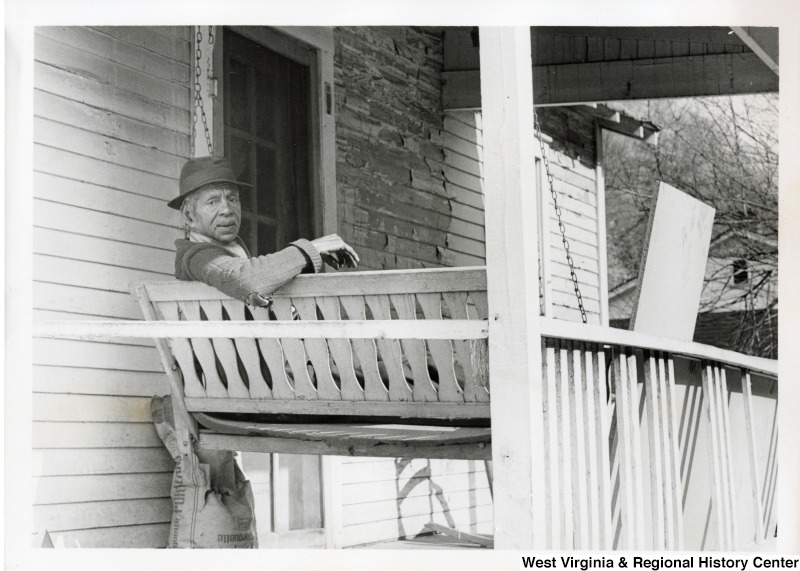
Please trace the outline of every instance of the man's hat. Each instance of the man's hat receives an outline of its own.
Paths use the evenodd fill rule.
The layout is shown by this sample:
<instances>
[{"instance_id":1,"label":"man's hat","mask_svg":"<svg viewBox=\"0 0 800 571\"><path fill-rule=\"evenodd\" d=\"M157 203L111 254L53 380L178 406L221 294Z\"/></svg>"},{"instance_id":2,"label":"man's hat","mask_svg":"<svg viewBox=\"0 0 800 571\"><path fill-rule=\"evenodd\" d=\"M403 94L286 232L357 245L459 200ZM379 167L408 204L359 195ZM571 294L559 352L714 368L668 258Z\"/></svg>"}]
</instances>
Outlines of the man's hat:
<instances>
[{"instance_id":1,"label":"man's hat","mask_svg":"<svg viewBox=\"0 0 800 571\"><path fill-rule=\"evenodd\" d=\"M214 156L207 156L188 160L181 170L179 186L179 195L168 203L169 208L179 209L183 201L188 195L206 184L224 182L231 183L243 187L250 188L252 185L237 181L230 161L226 158Z\"/></svg>"}]
</instances>

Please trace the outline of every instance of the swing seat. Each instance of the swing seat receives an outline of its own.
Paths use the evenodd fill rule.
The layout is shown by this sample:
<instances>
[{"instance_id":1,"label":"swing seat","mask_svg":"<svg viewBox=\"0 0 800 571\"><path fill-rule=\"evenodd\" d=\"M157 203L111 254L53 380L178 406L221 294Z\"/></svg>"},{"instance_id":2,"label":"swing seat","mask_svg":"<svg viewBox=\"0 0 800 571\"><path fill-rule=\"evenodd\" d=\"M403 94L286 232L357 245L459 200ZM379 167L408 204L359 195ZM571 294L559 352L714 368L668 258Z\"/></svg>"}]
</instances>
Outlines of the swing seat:
<instances>
[{"instance_id":1,"label":"swing seat","mask_svg":"<svg viewBox=\"0 0 800 571\"><path fill-rule=\"evenodd\" d=\"M201 283L173 281L135 283L131 288L147 320L183 324L192 331L155 338L172 390L176 421L182 420L202 448L283 453L490 459L486 276L484 267L412 271L355 272L300 276L273 294L272 308L253 308Z\"/></svg>"}]
</instances>

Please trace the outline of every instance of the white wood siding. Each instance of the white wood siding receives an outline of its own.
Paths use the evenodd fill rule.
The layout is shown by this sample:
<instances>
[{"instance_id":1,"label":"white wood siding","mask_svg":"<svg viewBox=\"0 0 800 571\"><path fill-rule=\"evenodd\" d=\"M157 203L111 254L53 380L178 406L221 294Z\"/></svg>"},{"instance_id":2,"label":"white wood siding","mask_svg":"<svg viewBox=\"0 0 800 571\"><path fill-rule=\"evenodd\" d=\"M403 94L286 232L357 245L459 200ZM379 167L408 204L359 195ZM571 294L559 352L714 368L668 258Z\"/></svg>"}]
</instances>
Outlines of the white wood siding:
<instances>
[{"instance_id":1,"label":"white wood siding","mask_svg":"<svg viewBox=\"0 0 800 571\"><path fill-rule=\"evenodd\" d=\"M448 266L469 266L485 264L485 243L481 130L479 113L467 111L448 111L445 116L443 127L443 136L445 187L450 202L451 218L447 236L447 246L445 259Z\"/></svg>"},{"instance_id":2,"label":"white wood siding","mask_svg":"<svg viewBox=\"0 0 800 571\"><path fill-rule=\"evenodd\" d=\"M190 28L170 27L41 27L36 29L34 90L34 314L36 319L140 319L140 313L127 290L131 280L169 278L173 272L174 240L180 236L179 219L165 204L175 194L180 167L189 153L191 45ZM88 547L156 547L165 545L171 513L169 493L173 463L154 430L150 414L150 396L169 391L157 354L149 341L90 342L40 339L34 341L33 395L34 497L34 531L48 530L57 544Z\"/></svg>"},{"instance_id":3,"label":"white wood siding","mask_svg":"<svg viewBox=\"0 0 800 571\"><path fill-rule=\"evenodd\" d=\"M567 239L589 324L600 324L600 279L596 178L596 171L557 151L548 148L551 171ZM550 219L549 247L553 317L580 322L580 314L552 199L545 179L542 191L548 195L547 212L543 213Z\"/></svg>"},{"instance_id":4,"label":"white wood siding","mask_svg":"<svg viewBox=\"0 0 800 571\"><path fill-rule=\"evenodd\" d=\"M468 111L448 111L445 116L443 138L446 184L452 212L452 221L448 239L448 265L485 265L482 159L481 114ZM600 324L600 300L596 171L558 151L548 148L551 169L578 281L588 318L590 323ZM549 219L548 251L551 271L551 291L554 317L569 320L581 320L552 199L543 175L542 190L548 198L546 212L541 213Z\"/></svg>"},{"instance_id":5,"label":"white wood siding","mask_svg":"<svg viewBox=\"0 0 800 571\"><path fill-rule=\"evenodd\" d=\"M468 531L483 533L492 533L492 500L483 461L452 460L348 458L341 461L340 472L342 480L342 546L346 547L405 537L412 537L422 532L425 524L433 522Z\"/></svg>"}]
</instances>

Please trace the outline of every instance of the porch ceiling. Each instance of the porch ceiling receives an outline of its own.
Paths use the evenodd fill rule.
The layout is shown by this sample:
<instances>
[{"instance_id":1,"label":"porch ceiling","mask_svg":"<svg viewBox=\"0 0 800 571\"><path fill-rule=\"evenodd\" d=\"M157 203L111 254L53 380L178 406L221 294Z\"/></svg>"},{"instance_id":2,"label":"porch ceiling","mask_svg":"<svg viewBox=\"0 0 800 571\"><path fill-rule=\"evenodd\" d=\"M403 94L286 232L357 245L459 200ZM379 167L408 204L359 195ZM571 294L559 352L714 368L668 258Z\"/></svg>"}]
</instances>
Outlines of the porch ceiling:
<instances>
[{"instance_id":1,"label":"porch ceiling","mask_svg":"<svg viewBox=\"0 0 800 571\"><path fill-rule=\"evenodd\" d=\"M778 28L679 27L531 27L534 98L535 106L578 104L622 100L776 92L778 88ZM444 29L443 105L445 109L480 109L480 88L479 48L475 44L478 36L471 27Z\"/></svg>"}]
</instances>

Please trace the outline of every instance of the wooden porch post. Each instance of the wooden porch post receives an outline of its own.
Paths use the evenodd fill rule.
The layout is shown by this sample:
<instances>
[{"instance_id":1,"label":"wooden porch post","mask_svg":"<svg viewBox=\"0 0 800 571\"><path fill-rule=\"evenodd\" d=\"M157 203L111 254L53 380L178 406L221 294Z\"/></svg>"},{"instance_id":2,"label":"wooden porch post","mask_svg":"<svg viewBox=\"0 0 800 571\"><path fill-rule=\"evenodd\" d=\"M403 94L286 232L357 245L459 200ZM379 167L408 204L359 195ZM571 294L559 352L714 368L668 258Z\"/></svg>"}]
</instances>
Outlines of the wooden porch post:
<instances>
[{"instance_id":1,"label":"wooden porch post","mask_svg":"<svg viewBox=\"0 0 800 571\"><path fill-rule=\"evenodd\" d=\"M537 262L537 211L535 183L531 42L529 27L507 28L480 27L480 57L484 160L485 215L489 312L492 446L493 450L495 547L499 549L541 549L546 547L545 466L542 397L542 364L539 316Z\"/></svg>"}]
</instances>

